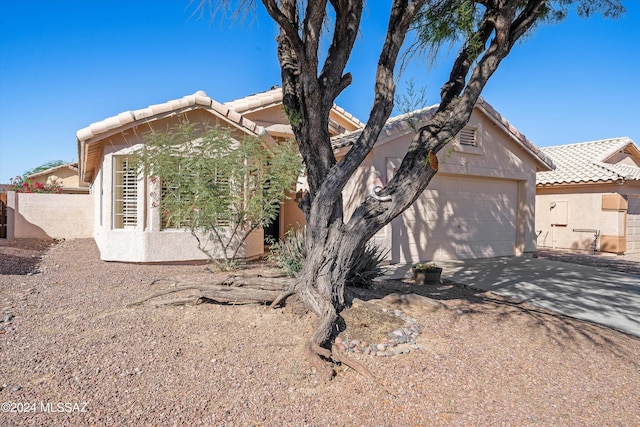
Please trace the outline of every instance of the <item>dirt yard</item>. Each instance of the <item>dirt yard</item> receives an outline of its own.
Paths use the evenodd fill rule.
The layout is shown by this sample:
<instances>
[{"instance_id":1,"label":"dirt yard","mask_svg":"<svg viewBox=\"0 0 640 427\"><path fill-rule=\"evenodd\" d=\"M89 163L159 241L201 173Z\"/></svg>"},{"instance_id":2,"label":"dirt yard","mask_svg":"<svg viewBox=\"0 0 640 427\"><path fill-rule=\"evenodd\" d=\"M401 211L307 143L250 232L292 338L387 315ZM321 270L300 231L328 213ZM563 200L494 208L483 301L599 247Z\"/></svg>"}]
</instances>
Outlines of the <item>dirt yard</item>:
<instances>
[{"instance_id":1,"label":"dirt yard","mask_svg":"<svg viewBox=\"0 0 640 427\"><path fill-rule=\"evenodd\" d=\"M110 426L114 425L211 426L365 426L485 426L489 425L640 426L640 340L606 328L566 318L450 283L439 286L419 287L407 282L383 282L370 291L357 290L354 306L344 312L347 329L339 336L351 358L366 365L377 380L372 381L343 366L336 366L337 376L330 382L321 384L300 352L313 318L286 309L252 305L155 306L163 297L129 309L127 304L183 280L207 281L215 276L203 265L165 266L100 262L97 249L91 240L68 241L53 245L31 241L13 242L0 239L0 397L2 426ZM398 296L410 293L420 294L406 299ZM432 299L444 305L437 309Z\"/></svg>"}]
</instances>

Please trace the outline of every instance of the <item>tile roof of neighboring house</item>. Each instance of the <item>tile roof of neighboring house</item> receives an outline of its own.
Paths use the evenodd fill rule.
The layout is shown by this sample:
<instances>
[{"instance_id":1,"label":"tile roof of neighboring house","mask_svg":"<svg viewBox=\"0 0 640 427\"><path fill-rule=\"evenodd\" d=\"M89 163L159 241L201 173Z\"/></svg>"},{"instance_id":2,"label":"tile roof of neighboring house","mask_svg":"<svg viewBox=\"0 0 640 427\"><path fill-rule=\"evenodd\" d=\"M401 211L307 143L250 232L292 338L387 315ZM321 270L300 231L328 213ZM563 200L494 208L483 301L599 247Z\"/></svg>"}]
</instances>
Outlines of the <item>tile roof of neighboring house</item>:
<instances>
[{"instance_id":1,"label":"tile roof of neighboring house","mask_svg":"<svg viewBox=\"0 0 640 427\"><path fill-rule=\"evenodd\" d=\"M604 182L624 180L640 180L640 168L630 165L606 163L606 161L614 155L625 151L640 154L638 148L630 138L626 137L608 139L543 148L542 150L553 159L557 166L554 171L537 173L537 185L588 182Z\"/></svg>"},{"instance_id":2,"label":"tile roof of neighboring house","mask_svg":"<svg viewBox=\"0 0 640 427\"><path fill-rule=\"evenodd\" d=\"M57 166L35 173L31 174L27 177L31 178L51 173L55 171L63 168L67 168L73 170L71 171L77 172L79 171L78 166L78 162L74 162L70 163L64 164Z\"/></svg>"},{"instance_id":3,"label":"tile roof of neighboring house","mask_svg":"<svg viewBox=\"0 0 640 427\"><path fill-rule=\"evenodd\" d=\"M77 136L81 179L88 182L93 179L96 165L102 154L101 147L93 146L95 142L143 123L176 115L199 108L205 109L215 115L245 131L260 136L268 142L273 142L273 140L263 127L244 117L235 110L212 99L203 90L178 99L132 111L127 111L92 124L87 127L77 131ZM86 167L90 163L95 166Z\"/></svg>"},{"instance_id":4,"label":"tile roof of neighboring house","mask_svg":"<svg viewBox=\"0 0 640 427\"><path fill-rule=\"evenodd\" d=\"M283 96L282 92L282 88L276 86L269 90L251 95L235 100L223 103L235 111L242 114L250 113L268 108L282 103ZM346 119L353 123L357 127L364 127L363 123L353 115L334 103L333 111L341 115Z\"/></svg>"},{"instance_id":5,"label":"tile roof of neighboring house","mask_svg":"<svg viewBox=\"0 0 640 427\"><path fill-rule=\"evenodd\" d=\"M515 141L535 158L547 169L552 170L555 166L553 160L532 143L507 120L482 98L477 101L476 106L505 131L514 138ZM379 143L412 131L412 121L419 122L429 119L434 114L439 106L435 105L423 109L390 118L384 126L378 139ZM332 146L336 149L348 146L354 144L362 131L363 130L357 130L332 138Z\"/></svg>"}]
</instances>

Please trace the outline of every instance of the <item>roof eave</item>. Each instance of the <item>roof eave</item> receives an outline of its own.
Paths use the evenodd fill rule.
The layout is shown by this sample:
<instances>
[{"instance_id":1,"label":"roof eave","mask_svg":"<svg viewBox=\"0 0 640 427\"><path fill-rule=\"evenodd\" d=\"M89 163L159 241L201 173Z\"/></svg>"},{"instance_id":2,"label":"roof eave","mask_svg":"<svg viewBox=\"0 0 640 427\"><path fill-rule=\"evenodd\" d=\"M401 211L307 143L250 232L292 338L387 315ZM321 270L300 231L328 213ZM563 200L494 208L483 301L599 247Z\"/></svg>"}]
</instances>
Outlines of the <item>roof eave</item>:
<instances>
[{"instance_id":1,"label":"roof eave","mask_svg":"<svg viewBox=\"0 0 640 427\"><path fill-rule=\"evenodd\" d=\"M74 172L78 172L78 168L73 166L76 162L72 162L70 163L69 163L53 167L47 169L36 173L31 174L26 178L32 178L50 173L63 168L67 168L73 171Z\"/></svg>"},{"instance_id":2,"label":"roof eave","mask_svg":"<svg viewBox=\"0 0 640 427\"><path fill-rule=\"evenodd\" d=\"M128 111L95 123L77 132L79 168L79 173L82 180L90 183L95 177L95 169L86 169L89 161L89 147L109 137L141 125L186 113L187 112L202 109L221 119L242 132L260 137L264 144L265 148L273 147L276 143L272 136L261 126L243 116L228 106L221 104L207 96L204 92L196 92L195 94L161 104L157 104L146 108L134 111ZM103 150L99 146L96 150Z\"/></svg>"}]
</instances>

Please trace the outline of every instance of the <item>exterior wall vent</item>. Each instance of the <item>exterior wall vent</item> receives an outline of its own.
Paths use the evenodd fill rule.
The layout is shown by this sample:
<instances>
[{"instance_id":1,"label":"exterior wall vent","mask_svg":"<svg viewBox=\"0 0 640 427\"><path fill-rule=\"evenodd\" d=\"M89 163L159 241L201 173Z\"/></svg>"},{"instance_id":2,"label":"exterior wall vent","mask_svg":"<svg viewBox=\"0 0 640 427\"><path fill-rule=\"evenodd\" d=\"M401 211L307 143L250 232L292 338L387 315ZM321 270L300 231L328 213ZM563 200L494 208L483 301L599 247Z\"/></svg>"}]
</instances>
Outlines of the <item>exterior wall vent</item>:
<instances>
[{"instance_id":1,"label":"exterior wall vent","mask_svg":"<svg viewBox=\"0 0 640 427\"><path fill-rule=\"evenodd\" d=\"M473 146L477 146L477 139L476 137L477 133L475 128L471 127L465 127L457 134L458 142L462 145Z\"/></svg>"}]
</instances>

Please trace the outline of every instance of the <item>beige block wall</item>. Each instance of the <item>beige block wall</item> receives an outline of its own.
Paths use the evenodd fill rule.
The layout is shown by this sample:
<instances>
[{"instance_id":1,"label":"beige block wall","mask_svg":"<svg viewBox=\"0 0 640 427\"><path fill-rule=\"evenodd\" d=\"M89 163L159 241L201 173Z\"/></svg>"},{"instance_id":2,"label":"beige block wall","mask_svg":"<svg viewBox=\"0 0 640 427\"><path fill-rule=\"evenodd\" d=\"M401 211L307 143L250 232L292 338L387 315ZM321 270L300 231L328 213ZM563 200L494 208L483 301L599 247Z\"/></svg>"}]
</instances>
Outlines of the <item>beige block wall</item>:
<instances>
[{"instance_id":1,"label":"beige block wall","mask_svg":"<svg viewBox=\"0 0 640 427\"><path fill-rule=\"evenodd\" d=\"M96 242L100 251L101 259L108 261L135 262L139 263L172 262L205 261L210 258L197 248L197 240L188 231L182 230L145 231L135 230L101 230L96 236ZM244 243L238 253L239 258L252 258L262 255L264 251L263 244L264 235L262 230L257 230L252 233ZM212 249L213 257L221 259L225 257L215 242L210 242L207 247ZM203 242L206 241L206 236L200 236ZM232 251L228 251L228 255L232 256Z\"/></svg>"},{"instance_id":2,"label":"beige block wall","mask_svg":"<svg viewBox=\"0 0 640 427\"><path fill-rule=\"evenodd\" d=\"M80 194L15 193L9 191L7 196L8 218L8 237L18 239L24 238L45 239L64 239L87 238L93 237L93 200L90 195Z\"/></svg>"}]
</instances>

